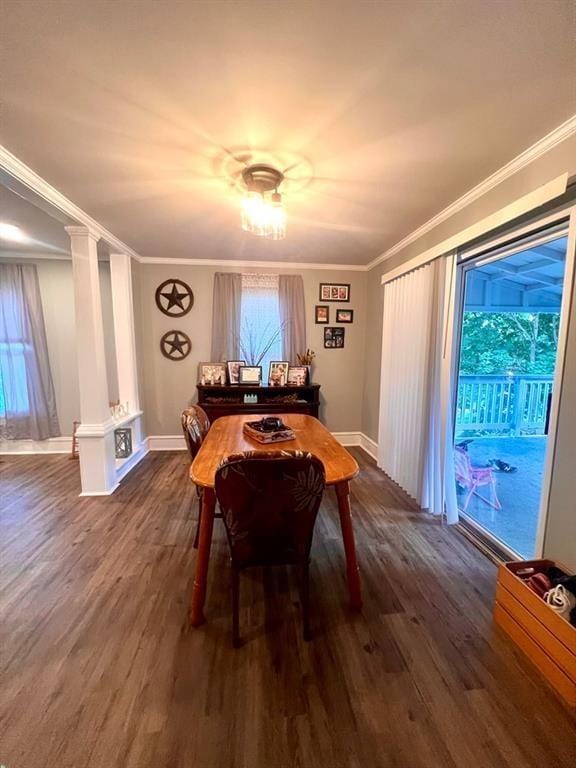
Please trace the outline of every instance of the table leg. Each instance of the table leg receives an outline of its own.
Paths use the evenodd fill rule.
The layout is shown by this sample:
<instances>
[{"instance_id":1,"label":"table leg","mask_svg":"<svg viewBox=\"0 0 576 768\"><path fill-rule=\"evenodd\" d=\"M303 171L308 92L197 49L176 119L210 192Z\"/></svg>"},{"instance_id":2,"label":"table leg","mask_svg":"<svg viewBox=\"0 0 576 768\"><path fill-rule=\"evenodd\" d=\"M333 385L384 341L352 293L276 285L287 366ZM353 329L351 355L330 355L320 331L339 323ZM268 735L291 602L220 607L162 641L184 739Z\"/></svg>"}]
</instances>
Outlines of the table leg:
<instances>
[{"instance_id":1,"label":"table leg","mask_svg":"<svg viewBox=\"0 0 576 768\"><path fill-rule=\"evenodd\" d=\"M212 537L216 498L213 488L203 488L203 501L198 548L197 552L196 567L190 609L190 622L195 628L205 623L204 608L206 594L208 570Z\"/></svg>"},{"instance_id":2,"label":"table leg","mask_svg":"<svg viewBox=\"0 0 576 768\"><path fill-rule=\"evenodd\" d=\"M360 610L362 606L361 589L359 570L357 561L353 530L349 496L349 481L344 481L336 484L335 488L337 497L339 514L346 559L347 577L351 607L355 610Z\"/></svg>"}]
</instances>

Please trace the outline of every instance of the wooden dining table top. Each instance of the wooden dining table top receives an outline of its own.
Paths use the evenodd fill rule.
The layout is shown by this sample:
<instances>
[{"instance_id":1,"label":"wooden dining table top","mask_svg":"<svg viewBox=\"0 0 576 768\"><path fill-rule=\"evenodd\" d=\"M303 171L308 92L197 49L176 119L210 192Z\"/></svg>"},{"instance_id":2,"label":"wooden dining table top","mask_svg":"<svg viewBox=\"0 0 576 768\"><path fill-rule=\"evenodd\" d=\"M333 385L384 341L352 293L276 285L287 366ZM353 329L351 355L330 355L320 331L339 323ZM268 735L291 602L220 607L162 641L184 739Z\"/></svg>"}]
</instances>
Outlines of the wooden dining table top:
<instances>
[{"instance_id":1,"label":"wooden dining table top","mask_svg":"<svg viewBox=\"0 0 576 768\"><path fill-rule=\"evenodd\" d=\"M325 467L326 485L334 485L354 478L359 472L358 464L354 458L315 417L302 414L272 414L280 419L295 432L296 439L269 444L261 444L244 435L242 426L245 422L258 420L253 413L221 417L214 421L201 447L190 468L190 478L199 487L214 488L216 470L223 459L232 454L248 451L295 450L310 452L319 458Z\"/></svg>"}]
</instances>

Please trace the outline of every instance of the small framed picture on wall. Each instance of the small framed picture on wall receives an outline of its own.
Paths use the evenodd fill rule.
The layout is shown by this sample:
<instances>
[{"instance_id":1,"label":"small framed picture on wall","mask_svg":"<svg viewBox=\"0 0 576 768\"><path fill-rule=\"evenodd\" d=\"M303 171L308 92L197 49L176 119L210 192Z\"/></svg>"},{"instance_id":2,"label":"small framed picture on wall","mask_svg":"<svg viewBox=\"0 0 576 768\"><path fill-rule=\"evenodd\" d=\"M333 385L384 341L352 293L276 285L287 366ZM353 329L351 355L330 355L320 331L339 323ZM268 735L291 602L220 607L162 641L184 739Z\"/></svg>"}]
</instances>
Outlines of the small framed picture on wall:
<instances>
[{"instance_id":1,"label":"small framed picture on wall","mask_svg":"<svg viewBox=\"0 0 576 768\"><path fill-rule=\"evenodd\" d=\"M354 310L348 309L336 309L336 322L344 324L347 323L353 323Z\"/></svg>"},{"instance_id":2,"label":"small framed picture on wall","mask_svg":"<svg viewBox=\"0 0 576 768\"><path fill-rule=\"evenodd\" d=\"M342 284L320 283L320 288L319 297L320 301L339 302L350 302L350 284Z\"/></svg>"},{"instance_id":3,"label":"small framed picture on wall","mask_svg":"<svg viewBox=\"0 0 576 768\"><path fill-rule=\"evenodd\" d=\"M315 324L329 324L329 315L330 307L326 305L316 305L315 310Z\"/></svg>"},{"instance_id":4,"label":"small framed picture on wall","mask_svg":"<svg viewBox=\"0 0 576 768\"><path fill-rule=\"evenodd\" d=\"M338 348L344 348L345 329L337 327L328 327L324 329L324 347L333 349Z\"/></svg>"}]
</instances>

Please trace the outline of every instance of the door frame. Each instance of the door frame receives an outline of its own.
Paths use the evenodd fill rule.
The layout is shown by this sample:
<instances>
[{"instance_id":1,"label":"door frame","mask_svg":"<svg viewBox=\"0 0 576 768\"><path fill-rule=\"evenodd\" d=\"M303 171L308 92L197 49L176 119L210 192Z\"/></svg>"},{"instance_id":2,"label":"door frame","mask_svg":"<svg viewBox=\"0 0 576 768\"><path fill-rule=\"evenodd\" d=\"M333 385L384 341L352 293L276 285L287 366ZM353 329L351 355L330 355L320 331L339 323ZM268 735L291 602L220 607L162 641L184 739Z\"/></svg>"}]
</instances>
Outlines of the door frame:
<instances>
[{"instance_id":1,"label":"door frame","mask_svg":"<svg viewBox=\"0 0 576 768\"><path fill-rule=\"evenodd\" d=\"M455 439L458 386L466 273L481 263L485 264L527 249L533 244L566 236L567 240L564 279L559 318L558 343L554 374L548 436L546 448L535 545L534 557L539 558L543 555L549 507L551 483L555 459L558 424L569 323L573 307L576 252L576 205L572 202L543 217L536 217L519 227L511 229L504 234L475 248L462 247L457 249L452 340L451 388L453 423L453 440ZM489 543L495 543L514 560L520 556L488 532L482 531Z\"/></svg>"}]
</instances>

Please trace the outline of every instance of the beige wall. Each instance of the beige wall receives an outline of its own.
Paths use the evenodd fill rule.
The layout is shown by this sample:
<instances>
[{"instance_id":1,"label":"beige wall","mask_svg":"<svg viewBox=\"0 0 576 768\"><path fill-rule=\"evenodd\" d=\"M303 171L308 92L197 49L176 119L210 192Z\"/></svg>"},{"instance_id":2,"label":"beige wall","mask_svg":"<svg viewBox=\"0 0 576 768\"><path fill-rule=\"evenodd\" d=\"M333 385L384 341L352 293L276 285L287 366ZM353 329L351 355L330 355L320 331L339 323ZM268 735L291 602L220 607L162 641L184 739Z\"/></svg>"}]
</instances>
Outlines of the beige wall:
<instances>
[{"instance_id":1,"label":"beige wall","mask_svg":"<svg viewBox=\"0 0 576 768\"><path fill-rule=\"evenodd\" d=\"M144 406L147 435L176 435L180 433L179 417L181 409L196 396L198 362L210 361L213 275L222 268L178 265L137 265L134 282L140 296L139 346L142 350ZM322 270L302 270L305 288L308 346L315 350L314 380L321 384L321 417L331 431L359 431L362 418L362 393L364 369L364 350L366 323L366 273ZM347 304L331 304L331 324L335 324L335 308L339 306L354 309L354 323L346 326L345 348L340 350L324 350L323 345L323 327L314 324L314 307L318 302L319 282L351 283L351 302ZM172 277L184 280L194 290L195 301L191 312L180 319L170 318L157 309L154 299L155 289L162 281ZM166 332L175 329L183 330L191 337L193 351L184 361L172 362L163 357L159 348L160 337ZM282 273L295 274L295 270L285 269ZM237 271L256 271L246 268Z\"/></svg>"}]
</instances>

